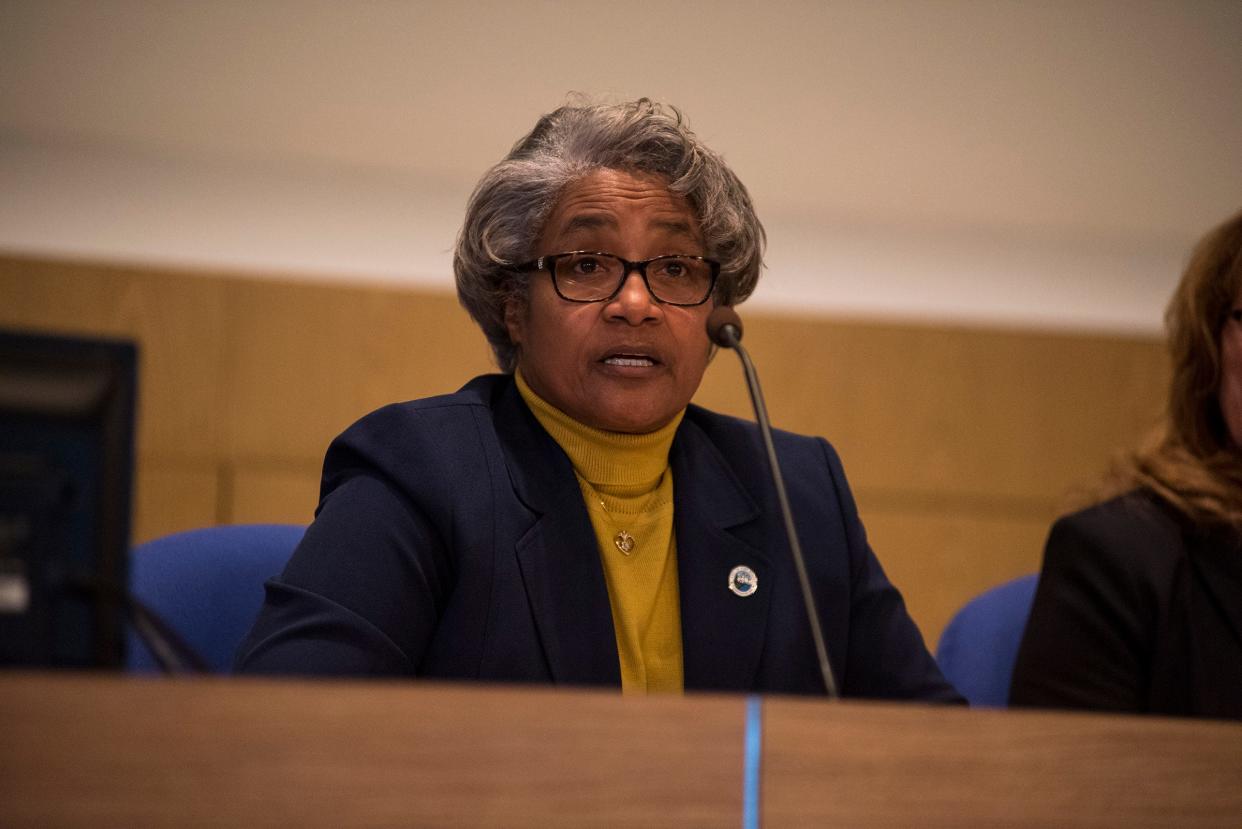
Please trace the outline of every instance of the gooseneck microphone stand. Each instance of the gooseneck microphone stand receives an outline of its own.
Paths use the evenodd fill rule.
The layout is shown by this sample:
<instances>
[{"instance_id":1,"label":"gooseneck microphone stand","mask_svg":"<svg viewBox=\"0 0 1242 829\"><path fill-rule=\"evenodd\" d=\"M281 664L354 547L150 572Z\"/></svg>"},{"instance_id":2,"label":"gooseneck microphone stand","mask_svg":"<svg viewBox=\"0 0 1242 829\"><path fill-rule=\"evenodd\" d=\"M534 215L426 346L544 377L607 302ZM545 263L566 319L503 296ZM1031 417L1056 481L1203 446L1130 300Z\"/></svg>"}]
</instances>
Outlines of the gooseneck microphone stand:
<instances>
[{"instance_id":1,"label":"gooseneck microphone stand","mask_svg":"<svg viewBox=\"0 0 1242 829\"><path fill-rule=\"evenodd\" d=\"M798 538L772 437L770 423L755 369L746 349L741 345L742 325L740 318L730 306L719 306L711 313L707 322L708 336L714 344L734 350L740 358L768 460L798 577L826 695L831 699L839 696L819 622L819 618L804 558Z\"/></svg>"}]
</instances>

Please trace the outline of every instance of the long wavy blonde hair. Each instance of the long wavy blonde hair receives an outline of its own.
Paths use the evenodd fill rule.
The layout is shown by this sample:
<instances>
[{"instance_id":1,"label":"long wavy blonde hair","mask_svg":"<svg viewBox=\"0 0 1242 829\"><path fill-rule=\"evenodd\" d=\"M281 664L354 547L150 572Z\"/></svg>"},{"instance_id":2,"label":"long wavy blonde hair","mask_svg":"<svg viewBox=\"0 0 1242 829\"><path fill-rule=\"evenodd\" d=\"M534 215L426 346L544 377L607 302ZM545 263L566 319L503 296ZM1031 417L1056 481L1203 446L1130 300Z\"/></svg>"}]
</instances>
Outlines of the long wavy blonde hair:
<instances>
[{"instance_id":1,"label":"long wavy blonde hair","mask_svg":"<svg viewBox=\"0 0 1242 829\"><path fill-rule=\"evenodd\" d=\"M1196 522L1242 526L1242 449L1231 438L1220 405L1222 334L1238 302L1242 281L1242 211L1200 239L1164 314L1172 369L1165 417L1159 430L1121 464L1109 489L1114 492L1137 487L1149 490Z\"/></svg>"}]
</instances>

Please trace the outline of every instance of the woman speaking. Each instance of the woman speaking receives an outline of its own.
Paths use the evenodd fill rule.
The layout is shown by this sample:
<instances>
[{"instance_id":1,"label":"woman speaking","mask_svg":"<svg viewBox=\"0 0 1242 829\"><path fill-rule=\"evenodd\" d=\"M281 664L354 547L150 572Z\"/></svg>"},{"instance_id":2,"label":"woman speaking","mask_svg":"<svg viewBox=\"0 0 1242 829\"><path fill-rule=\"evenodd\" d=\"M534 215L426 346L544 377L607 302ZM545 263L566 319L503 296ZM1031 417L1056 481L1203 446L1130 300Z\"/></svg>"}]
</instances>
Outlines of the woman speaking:
<instances>
[{"instance_id":1,"label":"woman speaking","mask_svg":"<svg viewBox=\"0 0 1242 829\"><path fill-rule=\"evenodd\" d=\"M704 325L712 308L740 303L752 293L760 273L764 235L745 188L720 158L689 132L677 111L645 100L620 105L563 107L544 117L479 183L470 201L453 260L460 301L483 330L503 373L477 378L454 394L384 407L351 426L327 450L317 517L283 573L268 583L266 604L238 656L239 670L265 673L395 675L450 679L616 686L630 693L711 690L823 693L823 684L777 501L755 425L689 405L713 353ZM844 696L956 701L864 537L839 460L825 440L777 432L776 441L834 675Z\"/></svg>"}]
</instances>

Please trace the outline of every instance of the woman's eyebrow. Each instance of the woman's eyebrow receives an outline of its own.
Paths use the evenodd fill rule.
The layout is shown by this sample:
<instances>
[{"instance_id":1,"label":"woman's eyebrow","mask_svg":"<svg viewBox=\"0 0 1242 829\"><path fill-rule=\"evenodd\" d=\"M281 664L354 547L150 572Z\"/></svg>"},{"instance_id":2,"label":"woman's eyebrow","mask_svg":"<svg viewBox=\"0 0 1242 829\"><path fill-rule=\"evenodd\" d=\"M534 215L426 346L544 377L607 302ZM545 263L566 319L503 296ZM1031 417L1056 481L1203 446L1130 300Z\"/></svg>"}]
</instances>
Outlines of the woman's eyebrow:
<instances>
[{"instance_id":1,"label":"woman's eyebrow","mask_svg":"<svg viewBox=\"0 0 1242 829\"><path fill-rule=\"evenodd\" d=\"M672 235L683 236L688 240L698 243L700 240L694 229L689 223L682 220L661 220L657 219L652 221L649 227L653 230L659 230Z\"/></svg>"},{"instance_id":2,"label":"woman's eyebrow","mask_svg":"<svg viewBox=\"0 0 1242 829\"><path fill-rule=\"evenodd\" d=\"M566 233L584 229L589 230L603 228L615 229L619 226L615 218L606 214L594 213L576 215L569 220L561 232Z\"/></svg>"}]
</instances>

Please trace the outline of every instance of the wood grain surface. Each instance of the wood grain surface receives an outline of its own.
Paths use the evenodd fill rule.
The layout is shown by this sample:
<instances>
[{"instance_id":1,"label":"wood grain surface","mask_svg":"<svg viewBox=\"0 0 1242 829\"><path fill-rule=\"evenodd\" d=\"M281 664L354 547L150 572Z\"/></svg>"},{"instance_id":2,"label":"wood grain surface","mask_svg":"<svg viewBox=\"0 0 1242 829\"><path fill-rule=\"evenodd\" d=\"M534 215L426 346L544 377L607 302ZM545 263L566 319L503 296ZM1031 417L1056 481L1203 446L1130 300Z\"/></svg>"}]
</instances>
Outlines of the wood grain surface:
<instances>
[{"instance_id":1,"label":"wood grain surface","mask_svg":"<svg viewBox=\"0 0 1242 829\"><path fill-rule=\"evenodd\" d=\"M738 696L624 697L612 692L390 682L132 678L119 675L37 674L0 672L0 824L6 827L363 826L736 826L742 823L746 698ZM763 826L1059 827L1118 826L1237 827L1242 810L1242 723L771 698L763 698L760 809Z\"/></svg>"},{"instance_id":2,"label":"wood grain surface","mask_svg":"<svg viewBox=\"0 0 1242 829\"><path fill-rule=\"evenodd\" d=\"M128 679L115 676L0 675L0 824L6 827L391 826L737 826L742 807L744 700L724 697L634 699L603 692L439 686L399 683Z\"/></svg>"},{"instance_id":3,"label":"wood grain surface","mask_svg":"<svg viewBox=\"0 0 1242 829\"><path fill-rule=\"evenodd\" d=\"M763 813L768 826L1068 827L1237 827L1242 824L1242 724L1141 717L997 710L931 709L923 707L772 699L764 705Z\"/></svg>"}]
</instances>

